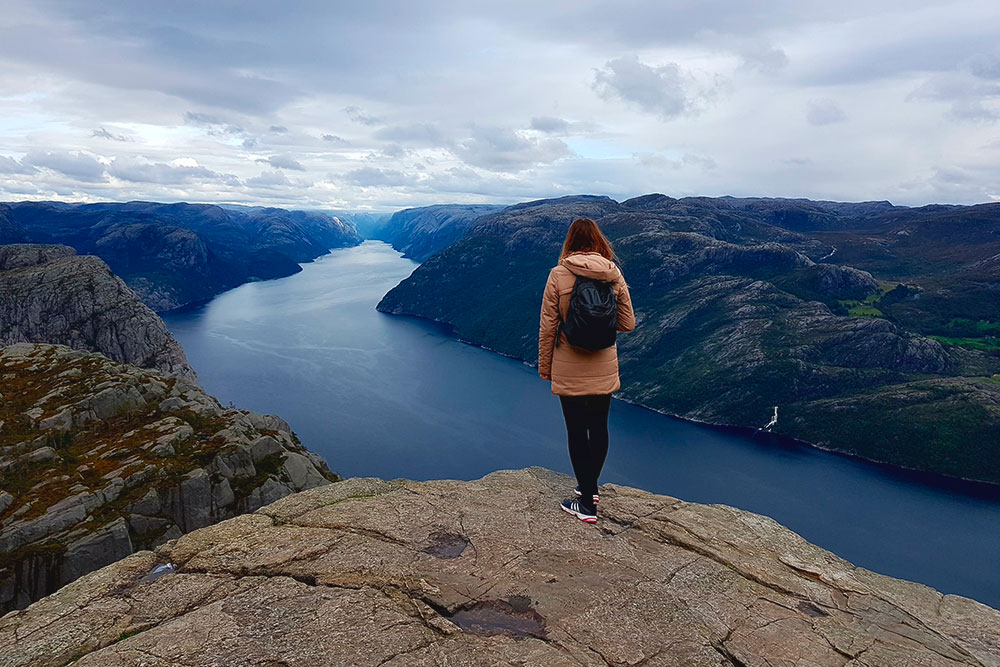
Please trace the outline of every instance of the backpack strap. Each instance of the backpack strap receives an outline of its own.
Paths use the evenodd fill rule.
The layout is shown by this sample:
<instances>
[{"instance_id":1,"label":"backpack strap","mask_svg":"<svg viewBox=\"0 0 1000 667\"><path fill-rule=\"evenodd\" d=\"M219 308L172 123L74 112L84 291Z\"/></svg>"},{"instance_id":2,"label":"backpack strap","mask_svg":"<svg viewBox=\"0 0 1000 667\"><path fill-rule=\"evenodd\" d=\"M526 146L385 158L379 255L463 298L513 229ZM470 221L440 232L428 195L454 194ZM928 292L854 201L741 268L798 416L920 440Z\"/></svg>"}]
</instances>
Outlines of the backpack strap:
<instances>
[{"instance_id":1,"label":"backpack strap","mask_svg":"<svg viewBox=\"0 0 1000 667\"><path fill-rule=\"evenodd\" d=\"M558 348L562 330L565 323L562 314L558 298L557 299L557 312L558 322L556 331L554 347ZM571 272L570 272L574 277L574 282L573 287L575 288L579 276ZM570 293L570 298L572 298L572 290Z\"/></svg>"},{"instance_id":2,"label":"backpack strap","mask_svg":"<svg viewBox=\"0 0 1000 667\"><path fill-rule=\"evenodd\" d=\"M557 348L559 344L564 321L557 300L557 308L558 322L556 331L555 336L555 340L554 347Z\"/></svg>"}]
</instances>

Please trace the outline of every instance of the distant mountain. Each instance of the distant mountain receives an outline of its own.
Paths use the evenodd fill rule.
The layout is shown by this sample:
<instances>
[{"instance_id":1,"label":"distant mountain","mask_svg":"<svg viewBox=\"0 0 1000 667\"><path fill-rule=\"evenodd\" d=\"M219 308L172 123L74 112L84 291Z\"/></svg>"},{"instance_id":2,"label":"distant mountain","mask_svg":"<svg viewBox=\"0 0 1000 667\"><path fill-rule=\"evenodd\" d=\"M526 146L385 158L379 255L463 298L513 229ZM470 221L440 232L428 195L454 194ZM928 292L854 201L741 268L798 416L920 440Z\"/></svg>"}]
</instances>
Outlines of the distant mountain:
<instances>
[{"instance_id":1,"label":"distant mountain","mask_svg":"<svg viewBox=\"0 0 1000 667\"><path fill-rule=\"evenodd\" d=\"M542 287L571 220L582 215L597 219L619 252L639 319L637 330L620 338L622 397L658 410L705 422L755 427L765 424L779 406L778 433L875 460L1000 483L1000 281L996 273L1000 248L1000 205L907 209L880 202L853 204L772 199L684 198L649 195L620 203L604 197L580 196L518 204L480 218L463 238L430 258L381 300L379 311L424 317L450 324L460 338L530 362L536 360L538 315Z\"/></svg>"},{"instance_id":2,"label":"distant mountain","mask_svg":"<svg viewBox=\"0 0 1000 667\"><path fill-rule=\"evenodd\" d=\"M214 295L248 281L288 276L300 270L299 263L313 260L332 248L356 245L362 241L352 225L321 213L258 207L224 207L202 204L165 204L146 202L87 204L69 204L53 202L22 202L7 205L10 229L17 230L11 241L70 245L80 253L100 256L153 310L166 310ZM3 215L0 211L0 239L4 231Z\"/></svg>"},{"instance_id":3,"label":"distant mountain","mask_svg":"<svg viewBox=\"0 0 1000 667\"><path fill-rule=\"evenodd\" d=\"M362 211L330 211L329 214L333 215L347 223L354 225L359 235L363 238L367 239L374 238L378 231L384 226L391 216L391 213L381 213Z\"/></svg>"},{"instance_id":4,"label":"distant mountain","mask_svg":"<svg viewBox=\"0 0 1000 667\"><path fill-rule=\"evenodd\" d=\"M66 246L14 244L0 246L0 347L16 343L53 343L101 353L114 360L162 372L197 382L183 350L167 329L163 321L96 256L78 256L73 249Z\"/></svg>"},{"instance_id":5,"label":"distant mountain","mask_svg":"<svg viewBox=\"0 0 1000 667\"><path fill-rule=\"evenodd\" d=\"M409 258L421 262L459 239L484 215L500 210L503 206L487 205L436 205L432 206L407 209L395 213L379 228L373 231L373 238L385 241Z\"/></svg>"}]
</instances>

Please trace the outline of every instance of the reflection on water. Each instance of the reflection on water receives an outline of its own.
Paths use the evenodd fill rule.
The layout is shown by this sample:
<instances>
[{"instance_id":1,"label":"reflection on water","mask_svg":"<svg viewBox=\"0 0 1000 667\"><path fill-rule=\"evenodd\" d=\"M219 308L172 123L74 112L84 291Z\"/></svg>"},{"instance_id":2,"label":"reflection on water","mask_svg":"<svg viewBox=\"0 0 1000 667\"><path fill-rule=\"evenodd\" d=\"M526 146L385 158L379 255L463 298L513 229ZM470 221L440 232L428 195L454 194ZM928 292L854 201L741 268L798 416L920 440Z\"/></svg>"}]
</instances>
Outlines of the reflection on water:
<instances>
[{"instance_id":1,"label":"reflection on water","mask_svg":"<svg viewBox=\"0 0 1000 667\"><path fill-rule=\"evenodd\" d=\"M473 479L497 469L539 465L571 473L558 401L531 367L451 339L438 324L380 314L373 309L381 296L416 267L382 242L368 241L358 248L335 250L287 278L243 285L198 308L164 317L208 391L225 403L280 415L290 422L305 444L325 457L335 471L345 476ZM602 482L623 483L697 502L722 503L769 515L811 541L869 569L923 583L1000 607L1000 583L991 566L1000 560L1000 489L877 466L803 446L685 422L614 400L611 413L611 446Z\"/></svg>"}]
</instances>

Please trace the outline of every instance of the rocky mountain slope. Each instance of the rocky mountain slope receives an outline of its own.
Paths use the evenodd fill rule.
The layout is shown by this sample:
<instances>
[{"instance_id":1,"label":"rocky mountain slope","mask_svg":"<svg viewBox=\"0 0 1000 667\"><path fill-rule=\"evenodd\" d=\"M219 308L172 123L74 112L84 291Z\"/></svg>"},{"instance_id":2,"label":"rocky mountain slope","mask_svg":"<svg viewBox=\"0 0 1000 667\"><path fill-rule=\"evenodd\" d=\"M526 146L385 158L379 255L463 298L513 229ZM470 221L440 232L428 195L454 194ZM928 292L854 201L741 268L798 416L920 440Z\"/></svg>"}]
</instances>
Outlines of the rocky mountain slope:
<instances>
[{"instance_id":1,"label":"rocky mountain slope","mask_svg":"<svg viewBox=\"0 0 1000 667\"><path fill-rule=\"evenodd\" d=\"M56 345L23 343L0 348L0 612L22 607L82 575L128 555L237 514L252 511L283 496L337 480L320 457L305 450L287 424L277 417L224 407L188 379L112 361L102 355ZM13 658L8 642L1 640L0 665Z\"/></svg>"},{"instance_id":2,"label":"rocky mountain slope","mask_svg":"<svg viewBox=\"0 0 1000 667\"><path fill-rule=\"evenodd\" d=\"M1000 612L973 601L861 569L813 545L768 518L722 505L699 505L622 486L602 486L602 519L597 526L584 525L556 508L574 481L543 469L495 472L475 482L350 479L285 498L264 508L136 554L81 579L27 609L0 618L1 664L9 667L55 665L357 665L628 665L692 667L807 665L818 667L1000 666Z\"/></svg>"},{"instance_id":3,"label":"rocky mountain slope","mask_svg":"<svg viewBox=\"0 0 1000 667\"><path fill-rule=\"evenodd\" d=\"M953 232L956 210L901 209L884 203L845 204L780 200L682 199L651 195L619 203L605 197L573 197L520 204L482 217L465 237L430 258L382 299L379 311L424 317L450 324L458 338L531 362L536 359L539 302L547 273L555 262L569 221L581 215L597 219L619 252L637 313L637 331L619 338L623 398L666 412L707 422L757 427L769 422L775 405L779 407L778 433L875 460L1000 483L1000 342L989 334L1000 322L1000 284L990 277L1000 228L1000 208L967 207L961 232ZM964 299L946 297L971 276L979 283L976 305L966 307ZM964 321L984 332L975 340L950 337L948 327ZM838 257L869 258L858 267L830 263ZM914 258L929 257L923 269Z\"/></svg>"},{"instance_id":4,"label":"rocky mountain slope","mask_svg":"<svg viewBox=\"0 0 1000 667\"><path fill-rule=\"evenodd\" d=\"M504 207L489 205L435 205L424 207L406 209L395 213L378 229L374 231L374 238L388 242L405 256L419 262L426 260L430 256L461 238L475 223L482 216L498 210Z\"/></svg>"},{"instance_id":5,"label":"rocky mountain slope","mask_svg":"<svg viewBox=\"0 0 1000 667\"><path fill-rule=\"evenodd\" d=\"M69 245L80 253L100 256L153 310L164 310L209 297L251 280L268 279L290 275L300 270L298 263L312 260L333 248L356 245L361 241L353 226L323 213L256 207L227 207L199 204L165 204L146 202L87 204L68 204L52 202L21 202L8 205L10 222L20 230L17 241Z\"/></svg>"},{"instance_id":6,"label":"rocky mountain slope","mask_svg":"<svg viewBox=\"0 0 1000 667\"><path fill-rule=\"evenodd\" d=\"M166 328L162 320L153 312L96 256L77 256L73 249L65 246L15 244L0 246L0 346L21 342L49 342L102 353L114 360L146 368L153 368L194 381L196 376L188 364L183 350Z\"/></svg>"},{"instance_id":7,"label":"rocky mountain slope","mask_svg":"<svg viewBox=\"0 0 1000 667\"><path fill-rule=\"evenodd\" d=\"M15 223L11 217L10 207L0 203L0 244L15 243L25 240L24 231Z\"/></svg>"}]
</instances>

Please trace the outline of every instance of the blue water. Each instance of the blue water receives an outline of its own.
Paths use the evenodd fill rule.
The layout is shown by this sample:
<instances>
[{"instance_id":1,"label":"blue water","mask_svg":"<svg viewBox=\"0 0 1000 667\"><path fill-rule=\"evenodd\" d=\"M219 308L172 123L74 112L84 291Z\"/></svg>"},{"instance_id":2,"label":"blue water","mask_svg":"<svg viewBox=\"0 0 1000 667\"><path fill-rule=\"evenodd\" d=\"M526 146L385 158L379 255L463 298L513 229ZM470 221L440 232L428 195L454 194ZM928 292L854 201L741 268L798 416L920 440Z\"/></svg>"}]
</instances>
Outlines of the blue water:
<instances>
[{"instance_id":1,"label":"blue water","mask_svg":"<svg viewBox=\"0 0 1000 667\"><path fill-rule=\"evenodd\" d=\"M224 402L285 417L307 446L320 454L343 476L474 479L497 469L540 465L571 474L558 400L530 366L457 341L434 323L380 314L373 309L381 297L417 266L382 242L368 241L359 247L334 251L287 278L241 286L196 309L163 318L184 347L205 388ZM727 504L771 516L805 538L857 564L888 575L912 580L1000 607L1000 581L994 566L1000 559L1000 488L896 470L796 444L686 422L614 400L611 413L611 448L601 481L627 484L697 502Z\"/></svg>"}]
</instances>

